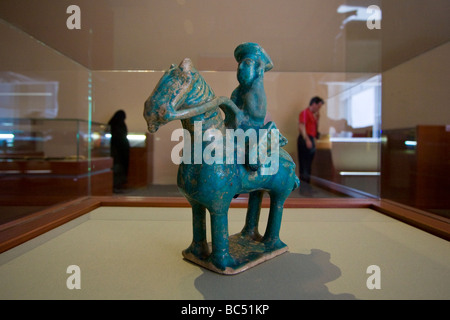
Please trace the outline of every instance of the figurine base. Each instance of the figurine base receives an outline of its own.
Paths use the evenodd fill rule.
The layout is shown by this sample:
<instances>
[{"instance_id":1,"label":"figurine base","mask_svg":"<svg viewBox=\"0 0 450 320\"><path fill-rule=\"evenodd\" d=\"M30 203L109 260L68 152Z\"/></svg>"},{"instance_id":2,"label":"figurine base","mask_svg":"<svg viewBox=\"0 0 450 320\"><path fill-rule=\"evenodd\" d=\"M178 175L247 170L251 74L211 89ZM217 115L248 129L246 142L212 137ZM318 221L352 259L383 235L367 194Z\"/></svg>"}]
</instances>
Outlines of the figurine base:
<instances>
[{"instance_id":1,"label":"figurine base","mask_svg":"<svg viewBox=\"0 0 450 320\"><path fill-rule=\"evenodd\" d=\"M210 262L208 258L202 259L190 253L182 252L184 258L207 269L220 274L229 275L238 274L275 257L289 250L286 244L281 247L269 247L263 242L254 240L247 237L243 237L240 232L229 237L229 250L231 257L235 260L235 265L232 267L228 267L224 270L219 269ZM208 243L209 248L211 252L211 243Z\"/></svg>"}]
</instances>

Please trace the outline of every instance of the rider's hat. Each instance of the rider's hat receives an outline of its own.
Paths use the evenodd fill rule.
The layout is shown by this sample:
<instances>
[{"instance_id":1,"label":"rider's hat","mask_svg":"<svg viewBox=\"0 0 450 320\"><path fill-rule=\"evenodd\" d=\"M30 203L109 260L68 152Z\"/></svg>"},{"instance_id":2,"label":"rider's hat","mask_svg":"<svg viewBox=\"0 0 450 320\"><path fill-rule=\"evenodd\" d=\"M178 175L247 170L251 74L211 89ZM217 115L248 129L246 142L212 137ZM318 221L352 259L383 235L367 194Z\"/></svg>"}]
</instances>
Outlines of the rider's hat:
<instances>
[{"instance_id":1,"label":"rider's hat","mask_svg":"<svg viewBox=\"0 0 450 320\"><path fill-rule=\"evenodd\" d=\"M271 59L264 49L260 45L256 43L247 42L241 44L235 49L234 54L236 61L239 63L244 59L250 56L256 57L258 59L262 60L265 66L264 71L270 71L273 67L273 63Z\"/></svg>"}]
</instances>

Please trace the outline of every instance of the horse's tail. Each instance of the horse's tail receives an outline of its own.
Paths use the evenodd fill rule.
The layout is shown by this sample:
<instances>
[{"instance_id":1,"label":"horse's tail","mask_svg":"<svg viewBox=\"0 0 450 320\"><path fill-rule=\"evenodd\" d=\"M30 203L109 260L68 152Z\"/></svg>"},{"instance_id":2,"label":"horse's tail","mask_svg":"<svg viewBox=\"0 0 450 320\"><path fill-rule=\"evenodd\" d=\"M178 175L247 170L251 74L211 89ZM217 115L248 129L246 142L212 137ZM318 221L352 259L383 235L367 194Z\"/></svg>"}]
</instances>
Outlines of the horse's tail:
<instances>
[{"instance_id":1,"label":"horse's tail","mask_svg":"<svg viewBox=\"0 0 450 320\"><path fill-rule=\"evenodd\" d=\"M292 190L293 190L297 189L300 185L300 180L297 176L297 175L294 174L295 180L294 185Z\"/></svg>"},{"instance_id":2,"label":"horse's tail","mask_svg":"<svg viewBox=\"0 0 450 320\"><path fill-rule=\"evenodd\" d=\"M300 185L300 180L297 176L295 172L296 172L296 166L294 161L289 153L284 149L280 147L279 150L279 156L285 160L286 161L290 163L290 166L292 166L292 174L294 177L294 181L293 190L297 189Z\"/></svg>"}]
</instances>

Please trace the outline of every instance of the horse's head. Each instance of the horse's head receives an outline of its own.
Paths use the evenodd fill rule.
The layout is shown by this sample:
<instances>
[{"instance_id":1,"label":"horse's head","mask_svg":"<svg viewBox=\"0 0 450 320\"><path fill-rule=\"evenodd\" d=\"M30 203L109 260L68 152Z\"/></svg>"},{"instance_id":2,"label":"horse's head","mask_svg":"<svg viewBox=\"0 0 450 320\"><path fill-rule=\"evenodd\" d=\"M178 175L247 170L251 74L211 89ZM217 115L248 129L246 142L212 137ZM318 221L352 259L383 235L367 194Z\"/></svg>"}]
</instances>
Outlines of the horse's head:
<instances>
[{"instance_id":1,"label":"horse's head","mask_svg":"<svg viewBox=\"0 0 450 320\"><path fill-rule=\"evenodd\" d=\"M190 59L186 58L181 62L179 66L173 65L166 71L145 103L144 113L144 117L147 122L149 131L153 133L157 131L160 126L174 120L186 118L187 112L183 109L188 105L195 102L199 102L192 98L192 92L195 92L195 97L205 100L207 100L214 96L212 90L206 85L209 89L204 92L198 92L204 87L198 84L200 78L202 84L205 84L203 79L193 65Z\"/></svg>"}]
</instances>

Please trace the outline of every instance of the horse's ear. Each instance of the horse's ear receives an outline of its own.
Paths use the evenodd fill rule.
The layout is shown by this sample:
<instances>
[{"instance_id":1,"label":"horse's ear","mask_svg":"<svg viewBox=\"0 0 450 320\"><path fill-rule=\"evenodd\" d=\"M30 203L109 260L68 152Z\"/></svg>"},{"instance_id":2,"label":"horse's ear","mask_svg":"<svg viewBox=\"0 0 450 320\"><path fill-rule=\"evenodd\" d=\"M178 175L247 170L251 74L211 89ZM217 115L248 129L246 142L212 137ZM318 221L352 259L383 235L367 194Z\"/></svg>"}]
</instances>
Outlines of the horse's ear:
<instances>
[{"instance_id":1,"label":"horse's ear","mask_svg":"<svg viewBox=\"0 0 450 320\"><path fill-rule=\"evenodd\" d=\"M179 66L181 70L186 71L191 71L193 65L191 60L189 58L185 58L180 64Z\"/></svg>"}]
</instances>

